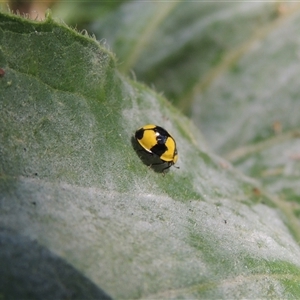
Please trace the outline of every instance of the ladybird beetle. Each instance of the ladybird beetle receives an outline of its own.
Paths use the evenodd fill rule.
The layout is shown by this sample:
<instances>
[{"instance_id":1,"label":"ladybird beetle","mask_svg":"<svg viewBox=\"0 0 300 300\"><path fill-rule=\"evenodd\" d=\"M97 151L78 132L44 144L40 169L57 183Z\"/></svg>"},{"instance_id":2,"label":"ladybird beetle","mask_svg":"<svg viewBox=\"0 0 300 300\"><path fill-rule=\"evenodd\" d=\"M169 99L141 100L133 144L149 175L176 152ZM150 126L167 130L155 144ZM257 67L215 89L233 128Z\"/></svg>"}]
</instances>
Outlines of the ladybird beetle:
<instances>
[{"instance_id":1,"label":"ladybird beetle","mask_svg":"<svg viewBox=\"0 0 300 300\"><path fill-rule=\"evenodd\" d=\"M137 141L143 149L149 153L153 154L158 156L163 163L167 163L167 167L162 170L163 171L169 168L177 162L178 156L176 145L174 138L163 128L156 125L150 124L142 127L135 132L135 137ZM153 164L154 165L158 165L161 163Z\"/></svg>"}]
</instances>

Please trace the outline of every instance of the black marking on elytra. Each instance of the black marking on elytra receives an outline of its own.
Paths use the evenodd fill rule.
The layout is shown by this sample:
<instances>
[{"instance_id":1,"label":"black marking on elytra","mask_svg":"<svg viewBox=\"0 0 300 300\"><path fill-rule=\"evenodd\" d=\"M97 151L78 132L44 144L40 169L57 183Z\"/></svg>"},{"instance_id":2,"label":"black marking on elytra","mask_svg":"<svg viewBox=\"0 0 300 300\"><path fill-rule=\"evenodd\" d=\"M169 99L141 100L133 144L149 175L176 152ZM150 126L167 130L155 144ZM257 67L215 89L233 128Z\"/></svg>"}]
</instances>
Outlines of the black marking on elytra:
<instances>
[{"instance_id":1,"label":"black marking on elytra","mask_svg":"<svg viewBox=\"0 0 300 300\"><path fill-rule=\"evenodd\" d=\"M142 127L141 129L137 130L135 134L135 138L141 140L143 138L144 132L145 131Z\"/></svg>"},{"instance_id":2,"label":"black marking on elytra","mask_svg":"<svg viewBox=\"0 0 300 300\"><path fill-rule=\"evenodd\" d=\"M157 144L150 149L153 153L160 157L163 153L165 153L168 149L165 144L166 143L162 143Z\"/></svg>"}]
</instances>

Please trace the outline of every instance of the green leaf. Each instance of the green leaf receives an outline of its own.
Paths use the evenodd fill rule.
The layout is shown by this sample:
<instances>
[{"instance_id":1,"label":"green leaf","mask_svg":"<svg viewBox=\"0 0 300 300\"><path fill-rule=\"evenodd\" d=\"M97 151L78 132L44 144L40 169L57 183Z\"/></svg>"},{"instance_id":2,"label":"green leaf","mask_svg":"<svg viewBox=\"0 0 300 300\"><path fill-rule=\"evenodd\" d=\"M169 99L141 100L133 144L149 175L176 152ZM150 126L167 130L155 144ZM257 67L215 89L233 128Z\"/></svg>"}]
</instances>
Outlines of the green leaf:
<instances>
[{"instance_id":1,"label":"green leaf","mask_svg":"<svg viewBox=\"0 0 300 300\"><path fill-rule=\"evenodd\" d=\"M300 103L298 96L299 87L297 79L300 75L298 29L300 22L300 16L299 7L293 7L280 17L263 28L254 36L241 57L233 61L231 65L223 65L223 72L216 73L217 75L204 92L194 95L196 100L194 104L193 118L203 132L212 148L222 154L245 174L259 180L263 187L276 196L278 203L289 219L294 219L294 228L300 227L300 187L299 183L300 175L299 169L300 145L299 137L300 123L299 119Z\"/></svg>"},{"instance_id":2,"label":"green leaf","mask_svg":"<svg viewBox=\"0 0 300 300\"><path fill-rule=\"evenodd\" d=\"M101 2L97 1L86 0L76 1L77 2L72 1L56 1L52 7L53 13L56 17L61 19L68 24L72 24L78 28L85 29L86 24L100 17L102 17L114 10L123 3L129 0L109 1L105 1Z\"/></svg>"},{"instance_id":3,"label":"green leaf","mask_svg":"<svg viewBox=\"0 0 300 300\"><path fill-rule=\"evenodd\" d=\"M92 23L89 28L91 32L95 33L98 39L104 39L117 55L120 70L127 73L132 69L136 74L137 78L154 86L158 91L162 91L170 100L175 103L183 110L190 112L194 90L205 87L210 78L210 70L221 62L228 53L235 51L236 47L248 40L250 36L255 34L258 29L267 24L277 16L277 6L273 3L241 1L232 3L226 2L196 2L187 4L183 1L167 1L155 2L133 1L120 6L116 10Z\"/></svg>"},{"instance_id":4,"label":"green leaf","mask_svg":"<svg viewBox=\"0 0 300 300\"><path fill-rule=\"evenodd\" d=\"M298 218L300 209L299 204L299 156L300 150L298 145L299 117L298 84L297 79L299 74L298 49L299 5L283 3L201 3L138 3L123 4L108 16L99 18L91 27L99 38L106 38L121 60L120 69L126 72L133 67L138 78L156 86L166 94L171 100L176 99L179 108L192 112L192 117L214 150L226 156L244 173L257 179L273 193L278 195L282 201L293 201L286 209L289 216L292 211ZM273 138L276 134L279 126L279 138Z\"/></svg>"},{"instance_id":5,"label":"green leaf","mask_svg":"<svg viewBox=\"0 0 300 300\"><path fill-rule=\"evenodd\" d=\"M220 153L226 153L248 144L265 141L281 131L285 132L299 128L299 115L300 103L298 99L298 85L297 78L300 73L300 68L298 48L299 39L297 35L297 31L300 21L300 12L296 10L269 24L267 28L262 28L263 33L258 34L242 57L234 62L223 71L201 95L196 95L195 108L193 118L202 129L210 145ZM199 108L201 101L201 111Z\"/></svg>"},{"instance_id":6,"label":"green leaf","mask_svg":"<svg viewBox=\"0 0 300 300\"><path fill-rule=\"evenodd\" d=\"M202 135L189 120L174 108L162 97L143 85L128 79L118 72L114 55L96 41L53 21L49 13L43 24L13 16L0 14L0 67L5 73L0 79L0 229L0 262L12 261L0 269L1 278L10 278L0 288L0 298L38 297L46 298L59 287L58 293L49 297L81 298L84 293L87 297L140 298L296 298L299 294L300 263L299 232L296 215L287 219L281 204L275 197L266 193L257 182L244 176L224 160L210 152ZM152 168L147 167L139 157L133 135L136 129L147 123L158 124L169 130L176 140L179 153L178 169L172 168L164 176ZM61 268L67 268L66 275L51 275L62 273ZM24 270L21 275L15 272L20 269ZM28 256L23 254L30 247Z\"/></svg>"}]
</instances>

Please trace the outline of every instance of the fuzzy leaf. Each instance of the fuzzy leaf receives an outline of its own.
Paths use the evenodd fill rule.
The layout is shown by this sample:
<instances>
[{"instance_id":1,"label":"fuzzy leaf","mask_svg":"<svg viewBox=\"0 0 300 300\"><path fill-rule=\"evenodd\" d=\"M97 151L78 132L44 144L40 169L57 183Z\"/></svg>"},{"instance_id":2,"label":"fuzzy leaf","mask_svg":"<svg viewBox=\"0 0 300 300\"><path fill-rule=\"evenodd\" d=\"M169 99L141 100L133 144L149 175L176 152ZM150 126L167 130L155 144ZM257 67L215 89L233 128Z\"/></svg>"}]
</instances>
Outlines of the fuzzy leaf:
<instances>
[{"instance_id":1,"label":"fuzzy leaf","mask_svg":"<svg viewBox=\"0 0 300 300\"><path fill-rule=\"evenodd\" d=\"M11 262L0 270L1 278L11 278L0 286L0 295L4 298L32 297L34 291L40 298L50 298L49 291L59 291L50 297L80 298L84 293L90 297L137 298L254 298L260 297L285 298L299 296L300 250L298 242L299 234L293 219L287 220L275 198L264 193L254 181L243 176L225 161L208 151L200 132L162 97L145 86L124 77L116 70L114 55L94 40L53 21L49 14L43 24L12 16L0 14L0 68L6 72L0 77L0 146L0 262ZM178 146L180 169L171 168L165 176L146 166L140 159L133 136L135 129L147 123L159 124L169 130L175 138ZM61 267L67 268L66 275L62 274ZM20 269L27 270L21 274L15 272ZM33 290L37 282L40 290ZM32 246L27 256L23 253Z\"/></svg>"}]
</instances>

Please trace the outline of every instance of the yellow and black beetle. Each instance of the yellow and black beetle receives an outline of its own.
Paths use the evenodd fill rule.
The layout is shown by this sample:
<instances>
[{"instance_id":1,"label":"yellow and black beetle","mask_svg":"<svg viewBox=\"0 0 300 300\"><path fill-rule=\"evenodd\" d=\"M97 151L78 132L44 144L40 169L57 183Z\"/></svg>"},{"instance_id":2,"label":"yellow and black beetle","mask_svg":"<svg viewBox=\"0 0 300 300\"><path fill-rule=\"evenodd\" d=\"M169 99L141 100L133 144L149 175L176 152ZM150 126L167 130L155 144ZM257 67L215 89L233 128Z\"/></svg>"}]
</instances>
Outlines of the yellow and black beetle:
<instances>
[{"instance_id":1,"label":"yellow and black beetle","mask_svg":"<svg viewBox=\"0 0 300 300\"><path fill-rule=\"evenodd\" d=\"M135 137L137 141L144 150L151 154L158 156L162 163L167 163L167 167L162 170L163 171L169 168L177 162L178 158L178 154L175 141L173 137L163 128L156 125L150 124L142 127L138 129L135 133ZM156 163L151 165L157 165Z\"/></svg>"}]
</instances>

